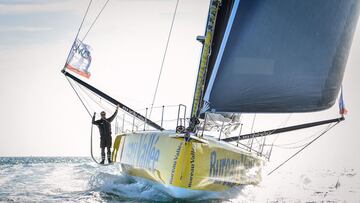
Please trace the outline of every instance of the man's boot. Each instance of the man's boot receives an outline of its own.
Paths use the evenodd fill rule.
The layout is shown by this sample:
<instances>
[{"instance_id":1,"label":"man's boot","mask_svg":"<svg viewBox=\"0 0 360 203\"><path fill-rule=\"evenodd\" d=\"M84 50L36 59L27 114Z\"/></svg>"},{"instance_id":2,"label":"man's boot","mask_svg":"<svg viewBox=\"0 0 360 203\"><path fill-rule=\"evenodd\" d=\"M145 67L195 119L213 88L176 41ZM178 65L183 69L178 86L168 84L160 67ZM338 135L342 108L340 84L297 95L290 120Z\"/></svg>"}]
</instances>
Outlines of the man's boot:
<instances>
[{"instance_id":1,"label":"man's boot","mask_svg":"<svg viewBox=\"0 0 360 203\"><path fill-rule=\"evenodd\" d=\"M100 164L104 164L104 161L106 160L102 159L100 163Z\"/></svg>"},{"instance_id":2,"label":"man's boot","mask_svg":"<svg viewBox=\"0 0 360 203\"><path fill-rule=\"evenodd\" d=\"M112 162L110 158L108 158L108 163L111 164Z\"/></svg>"}]
</instances>

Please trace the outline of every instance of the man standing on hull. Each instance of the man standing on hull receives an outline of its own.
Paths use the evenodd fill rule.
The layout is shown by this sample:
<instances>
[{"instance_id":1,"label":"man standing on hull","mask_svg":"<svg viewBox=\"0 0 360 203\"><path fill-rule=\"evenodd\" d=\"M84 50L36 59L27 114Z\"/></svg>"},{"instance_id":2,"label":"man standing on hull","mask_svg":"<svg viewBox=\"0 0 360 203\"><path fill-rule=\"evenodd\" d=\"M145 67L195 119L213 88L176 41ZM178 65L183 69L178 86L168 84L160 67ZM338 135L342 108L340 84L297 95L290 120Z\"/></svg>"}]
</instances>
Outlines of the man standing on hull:
<instances>
[{"instance_id":1,"label":"man standing on hull","mask_svg":"<svg viewBox=\"0 0 360 203\"><path fill-rule=\"evenodd\" d=\"M118 104L116 110L114 113L111 117L107 118L106 119L106 114L103 110L100 114L101 115L101 119L95 121L95 114L97 113L94 113L92 120L92 122L93 124L98 126L100 133L100 140L101 156L102 160L101 160L100 164L104 164L105 160L105 148L107 148L107 156L109 165L111 162L112 164L111 157L111 148L112 144L111 127L111 123L114 119L116 117L118 110L119 106Z\"/></svg>"}]
</instances>

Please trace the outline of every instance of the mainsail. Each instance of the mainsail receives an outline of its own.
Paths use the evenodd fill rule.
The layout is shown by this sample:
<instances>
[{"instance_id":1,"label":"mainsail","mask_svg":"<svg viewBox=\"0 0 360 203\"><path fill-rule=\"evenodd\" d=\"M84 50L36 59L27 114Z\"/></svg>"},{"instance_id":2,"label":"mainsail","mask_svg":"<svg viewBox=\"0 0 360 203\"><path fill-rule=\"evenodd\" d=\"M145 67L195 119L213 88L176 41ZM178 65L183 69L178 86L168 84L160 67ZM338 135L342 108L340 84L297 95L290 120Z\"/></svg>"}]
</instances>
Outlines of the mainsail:
<instances>
[{"instance_id":1,"label":"mainsail","mask_svg":"<svg viewBox=\"0 0 360 203\"><path fill-rule=\"evenodd\" d=\"M357 23L360 1L356 0L339 1L335 0L320 0L308 1L290 0L285 1L237 0L223 2L226 11L232 10L230 14L222 15L228 19L221 19L227 25L223 34L220 23L219 32L214 32L214 50L209 60L208 79L205 84L206 90L204 95L203 112L209 111L214 112L250 112L254 113L261 112L267 113L272 112L308 112L322 110L329 108L334 104L339 92L348 55L351 45L353 34Z\"/></svg>"}]
</instances>

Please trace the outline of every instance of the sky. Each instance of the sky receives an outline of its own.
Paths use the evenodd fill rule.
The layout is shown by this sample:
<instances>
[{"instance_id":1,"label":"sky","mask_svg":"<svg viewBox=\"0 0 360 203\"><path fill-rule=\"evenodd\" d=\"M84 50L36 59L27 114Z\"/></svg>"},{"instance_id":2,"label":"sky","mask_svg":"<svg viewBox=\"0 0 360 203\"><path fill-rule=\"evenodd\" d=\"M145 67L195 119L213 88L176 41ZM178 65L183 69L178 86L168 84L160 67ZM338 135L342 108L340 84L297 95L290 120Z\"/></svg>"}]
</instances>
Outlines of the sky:
<instances>
[{"instance_id":1,"label":"sky","mask_svg":"<svg viewBox=\"0 0 360 203\"><path fill-rule=\"evenodd\" d=\"M0 0L0 91L1 98L0 112L4 113L0 120L0 156L89 156L90 118L72 90L64 76L60 73L88 3L87 0L72 1L68 0ZM176 3L176 0L111 0L95 25L84 41L91 46L93 60L90 70L92 75L87 82L104 91L133 109L140 109L151 105L156 84ZM208 11L209 0L180 0L156 99L155 105L173 105L181 103L191 108L193 94L202 45L194 39L199 35L203 35ZM360 159L354 158L359 152L358 145L360 141L357 124L360 120L360 98L357 89L360 85L359 77L360 29L358 25L353 42L347 65L343 83L346 106L349 110L346 120L312 145L287 166L295 168L300 166L315 167L333 167L360 168ZM291 115L288 125L337 117L338 113L337 105L326 111L311 114ZM105 2L98 0L93 3L80 34L81 38L84 34ZM272 128L277 116L266 115L256 123L258 130ZM274 166L287 158L293 151L279 150L273 154ZM280 142L289 142L296 134L280 138ZM280 116L276 126L284 121L285 116ZM313 131L305 131L305 137Z\"/></svg>"}]
</instances>

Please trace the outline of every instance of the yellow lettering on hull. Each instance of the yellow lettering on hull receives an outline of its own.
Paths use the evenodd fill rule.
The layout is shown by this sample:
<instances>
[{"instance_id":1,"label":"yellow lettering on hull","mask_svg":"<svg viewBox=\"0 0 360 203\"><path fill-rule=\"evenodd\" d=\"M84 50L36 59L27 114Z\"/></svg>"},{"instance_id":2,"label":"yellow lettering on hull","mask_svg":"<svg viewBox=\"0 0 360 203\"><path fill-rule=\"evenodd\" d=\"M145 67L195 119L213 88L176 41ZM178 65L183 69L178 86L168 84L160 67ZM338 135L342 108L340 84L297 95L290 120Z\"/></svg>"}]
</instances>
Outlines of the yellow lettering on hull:
<instances>
[{"instance_id":1,"label":"yellow lettering on hull","mask_svg":"<svg viewBox=\"0 0 360 203\"><path fill-rule=\"evenodd\" d=\"M188 189L196 190L219 191L223 191L237 185L256 184L260 182L261 178L261 168L263 164L263 160L255 155L245 151L242 151L226 143L222 143L209 139L205 143L195 139L185 142L183 137L175 137L174 134L167 132L140 133L128 134L122 137L119 152L119 158L124 170L127 174L144 178L163 184Z\"/></svg>"}]
</instances>

